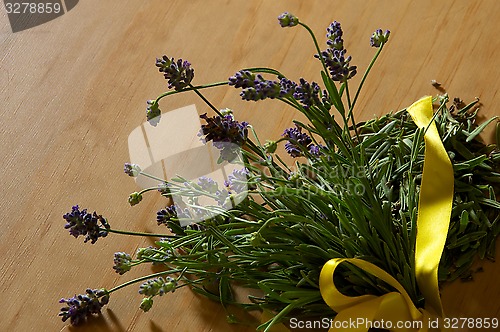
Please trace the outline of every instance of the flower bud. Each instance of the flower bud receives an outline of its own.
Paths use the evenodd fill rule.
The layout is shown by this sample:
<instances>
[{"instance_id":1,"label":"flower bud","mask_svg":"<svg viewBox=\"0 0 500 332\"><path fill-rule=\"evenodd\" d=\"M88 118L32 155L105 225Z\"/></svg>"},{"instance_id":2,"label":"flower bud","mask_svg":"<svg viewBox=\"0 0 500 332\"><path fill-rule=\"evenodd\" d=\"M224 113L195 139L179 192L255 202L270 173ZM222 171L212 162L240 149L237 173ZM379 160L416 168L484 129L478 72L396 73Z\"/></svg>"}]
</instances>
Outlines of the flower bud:
<instances>
[{"instance_id":1,"label":"flower bud","mask_svg":"<svg viewBox=\"0 0 500 332\"><path fill-rule=\"evenodd\" d=\"M145 298L141 301L140 308L142 310L145 312L149 311L152 308L153 304L153 299L152 297L148 297L146 298Z\"/></svg>"},{"instance_id":2,"label":"flower bud","mask_svg":"<svg viewBox=\"0 0 500 332\"><path fill-rule=\"evenodd\" d=\"M131 193L128 200L129 204L132 206L139 204L142 199L142 195L140 193L136 192L132 193Z\"/></svg>"},{"instance_id":3,"label":"flower bud","mask_svg":"<svg viewBox=\"0 0 500 332\"><path fill-rule=\"evenodd\" d=\"M276 141L272 141L268 140L264 145L264 150L265 148L266 153L273 153L275 152L277 148L277 144Z\"/></svg>"},{"instance_id":4,"label":"flower bud","mask_svg":"<svg viewBox=\"0 0 500 332\"><path fill-rule=\"evenodd\" d=\"M125 163L124 166L124 173L132 177L136 177L140 174L141 170L140 166L136 164L129 163Z\"/></svg>"},{"instance_id":5,"label":"flower bud","mask_svg":"<svg viewBox=\"0 0 500 332\"><path fill-rule=\"evenodd\" d=\"M388 40L390 33L389 29L384 32L383 33L381 29L377 29L372 35L370 41L370 45L373 47L380 47L385 44Z\"/></svg>"},{"instance_id":6,"label":"flower bud","mask_svg":"<svg viewBox=\"0 0 500 332\"><path fill-rule=\"evenodd\" d=\"M281 27L291 27L295 26L299 23L299 19L294 15L290 13L286 12L284 12L284 13L279 16L278 15L278 20Z\"/></svg>"}]
</instances>

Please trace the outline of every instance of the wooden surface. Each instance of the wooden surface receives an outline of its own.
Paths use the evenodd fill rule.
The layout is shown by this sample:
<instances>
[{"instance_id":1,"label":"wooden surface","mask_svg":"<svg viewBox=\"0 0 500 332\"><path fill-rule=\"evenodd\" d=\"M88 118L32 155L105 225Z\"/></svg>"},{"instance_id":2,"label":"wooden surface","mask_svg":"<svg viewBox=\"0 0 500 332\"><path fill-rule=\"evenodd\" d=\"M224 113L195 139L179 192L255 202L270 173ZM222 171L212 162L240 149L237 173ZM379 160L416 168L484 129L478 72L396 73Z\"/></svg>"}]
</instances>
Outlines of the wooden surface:
<instances>
[{"instance_id":1,"label":"wooden surface","mask_svg":"<svg viewBox=\"0 0 500 332\"><path fill-rule=\"evenodd\" d=\"M129 160L127 138L131 131L145 121L145 101L165 91L166 83L154 66L155 58L163 54L189 59L196 71L195 83L201 84L225 79L241 68L255 66L275 67L295 80L302 76L319 82L320 64L312 56L314 48L306 32L300 28L280 29L275 17L287 9L311 26L324 46L324 30L333 19L342 22L345 44L360 72L353 82L355 87L375 51L369 47L369 37L376 28L391 29L391 37L371 75L357 105L357 119L364 119L406 106L423 95L438 93L429 82L434 79L442 83L452 97L458 96L467 101L479 96L483 105L481 115L485 118L498 114L500 76L499 37L500 1L346 1L184 1L84 0L65 15L47 23L22 32L12 33L4 8L0 7L0 98L1 102L0 159L1 196L0 203L0 331L246 331L241 327L226 324L224 311L218 304L196 296L186 288L158 299L149 314L137 309L141 298L136 287L115 293L102 316L86 327L75 329L68 327L57 316L60 298L83 292L85 288L112 287L147 272L149 267L120 276L112 270L113 253L119 251L131 252L149 243L142 239L112 235L92 245L69 236L60 217L76 203L107 216L114 228L156 232L155 213L163 202L149 194L139 206L129 207L127 196L138 188L134 181L122 173L123 163ZM443 289L445 309L450 317L500 317L500 264L484 262L484 272L475 275L475 282L453 284ZM206 95L219 108L234 108L237 118L251 122L263 138L276 138L298 115L277 102L247 103L240 101L237 90L224 87L211 90ZM210 111L195 95L186 93L169 99L161 104L164 112L195 103L199 112ZM491 141L493 132L490 128L484 137Z\"/></svg>"}]
</instances>

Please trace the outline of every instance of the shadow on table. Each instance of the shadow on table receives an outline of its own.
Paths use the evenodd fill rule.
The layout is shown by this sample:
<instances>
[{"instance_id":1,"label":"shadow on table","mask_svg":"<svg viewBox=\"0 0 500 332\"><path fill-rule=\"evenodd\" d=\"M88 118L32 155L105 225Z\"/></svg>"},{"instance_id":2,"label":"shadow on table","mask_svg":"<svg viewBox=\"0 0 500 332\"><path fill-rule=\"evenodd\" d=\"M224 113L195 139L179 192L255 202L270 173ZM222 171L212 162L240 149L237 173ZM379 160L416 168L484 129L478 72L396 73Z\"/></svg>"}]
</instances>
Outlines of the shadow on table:
<instances>
[{"instance_id":1,"label":"shadow on table","mask_svg":"<svg viewBox=\"0 0 500 332\"><path fill-rule=\"evenodd\" d=\"M112 310L108 308L105 312L106 316L105 318L101 313L101 315L88 317L86 322L82 325L78 326L73 326L69 325L64 328L61 332L125 332L126 330ZM163 332L163 330L157 328L150 331L157 332Z\"/></svg>"}]
</instances>

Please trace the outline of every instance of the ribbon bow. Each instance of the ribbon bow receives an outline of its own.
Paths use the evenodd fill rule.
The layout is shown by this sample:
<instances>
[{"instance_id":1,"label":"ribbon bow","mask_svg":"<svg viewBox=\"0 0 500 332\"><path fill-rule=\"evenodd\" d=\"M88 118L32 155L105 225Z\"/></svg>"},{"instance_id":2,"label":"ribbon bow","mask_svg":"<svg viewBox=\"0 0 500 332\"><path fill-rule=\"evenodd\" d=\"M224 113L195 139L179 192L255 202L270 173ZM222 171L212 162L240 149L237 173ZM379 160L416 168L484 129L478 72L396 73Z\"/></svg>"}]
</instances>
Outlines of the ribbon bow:
<instances>
[{"instance_id":1,"label":"ribbon bow","mask_svg":"<svg viewBox=\"0 0 500 332\"><path fill-rule=\"evenodd\" d=\"M379 327L372 324L386 322L381 328L388 328L394 331L428 331L431 326L431 317L444 317L438 286L438 266L445 243L450 221L453 195L454 176L452 166L433 120L432 98L428 96L421 99L410 106L407 110L418 127L427 129L424 136L425 146L424 162L418 209L415 260L416 281L425 299L426 309L416 308L402 285L394 278L386 272L372 263L357 258L337 258L329 260L322 268L320 276L320 291L324 300L337 314L330 330L340 329L344 331L367 331L369 327ZM368 295L353 297L345 296L338 291L333 282L333 275L337 266L344 262L348 262L384 281L397 290L380 296Z\"/></svg>"}]
</instances>

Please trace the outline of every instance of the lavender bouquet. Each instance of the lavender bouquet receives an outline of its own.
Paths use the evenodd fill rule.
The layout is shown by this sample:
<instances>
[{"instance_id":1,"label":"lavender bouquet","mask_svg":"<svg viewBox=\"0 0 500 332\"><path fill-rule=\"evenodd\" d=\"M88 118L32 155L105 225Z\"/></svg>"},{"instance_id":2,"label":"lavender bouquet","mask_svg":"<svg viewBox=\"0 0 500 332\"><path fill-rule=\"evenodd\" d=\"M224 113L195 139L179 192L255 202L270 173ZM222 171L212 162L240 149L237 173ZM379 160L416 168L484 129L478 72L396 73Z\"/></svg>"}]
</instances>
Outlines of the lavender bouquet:
<instances>
[{"instance_id":1,"label":"lavender bouquet","mask_svg":"<svg viewBox=\"0 0 500 332\"><path fill-rule=\"evenodd\" d=\"M63 216L70 234L93 243L111 233L157 237L156 245L140 249L134 254L116 252L113 270L122 275L139 264L152 264L163 267L159 272L136 279L110 289L89 289L84 294L61 300L64 305L59 315L73 324L80 324L107 304L112 293L131 284L139 283L139 293L145 295L139 307L148 312L158 297L185 286L225 305L237 305L246 309L272 312L272 318L256 329L268 331L271 326L294 317L319 316L334 317L336 313L323 301L319 288L319 276L322 266L332 258L361 258L376 265L394 277L405 289L417 307L422 307L424 299L415 282L414 261L417 210L424 152L423 133L404 110L360 123L356 122L353 112L367 75L389 39L389 31L376 30L371 37L370 44L376 51L354 94L350 92L349 80L358 73L344 47L341 23L333 22L327 29L325 51L321 49L312 30L292 14L284 13L277 18L282 27L301 26L311 35L321 70L322 85L301 78L299 82L290 81L283 73L271 68L250 68L239 71L226 81L203 85L193 85L194 71L189 62L164 56L156 60L156 65L167 81L169 90L148 103L147 117L153 126L161 122L160 100L170 95L193 91L214 111L212 115L202 114L199 138L219 151L219 163L230 162L239 166L221 184L206 176L190 181L180 174L167 180L145 172L138 164L125 163L125 173L132 177L146 177L157 181L157 186L133 193L128 197L131 205L139 204L146 192L156 192L165 197L165 208L156 213L156 220L164 234L142 234L113 229L104 217L76 206ZM453 166L455 189L450 226L439 269L439 282L471 277L470 266L476 258L492 257L496 238L500 230L500 204L497 199L500 188L500 130L497 122L497 144L485 145L477 136L494 118L480 125L476 124L477 100L466 105L456 97L451 104L446 94L433 99L437 108L433 118ZM214 106L202 93L205 88L227 85L240 90L242 99L249 101L277 99L305 116L307 122L296 121L278 138L261 143L251 124L236 119L232 111ZM390 290L390 286L352 265L345 264L335 275L336 287L345 295L383 294ZM233 294L233 286L260 290L245 301L239 301ZM288 164L279 156L282 148L297 162ZM201 203L203 197L211 199L212 204ZM172 197L184 197L181 202Z\"/></svg>"}]
</instances>

